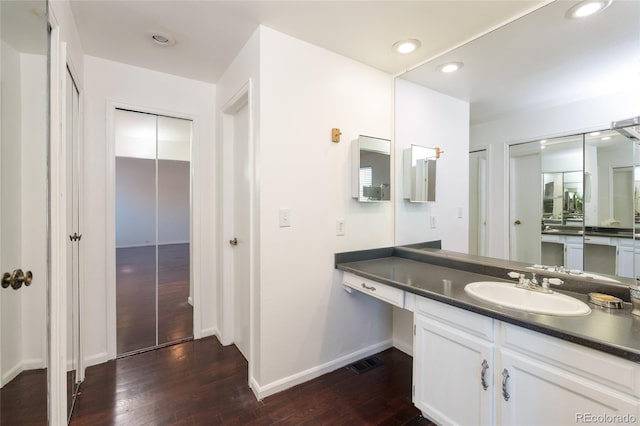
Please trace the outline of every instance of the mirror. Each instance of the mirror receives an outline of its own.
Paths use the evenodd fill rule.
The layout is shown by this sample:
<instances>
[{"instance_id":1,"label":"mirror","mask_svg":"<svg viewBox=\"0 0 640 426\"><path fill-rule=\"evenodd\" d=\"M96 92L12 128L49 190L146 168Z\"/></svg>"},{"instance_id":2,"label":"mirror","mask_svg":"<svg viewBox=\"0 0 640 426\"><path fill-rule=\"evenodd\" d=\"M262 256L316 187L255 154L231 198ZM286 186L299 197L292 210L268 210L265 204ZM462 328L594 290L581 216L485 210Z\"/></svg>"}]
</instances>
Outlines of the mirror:
<instances>
[{"instance_id":1,"label":"mirror","mask_svg":"<svg viewBox=\"0 0 640 426\"><path fill-rule=\"evenodd\" d=\"M577 2L560 2L556 1L416 68L401 76L400 80L470 103L469 151L489 148L488 186L494 189L481 204L491 206L491 215L485 213L486 227L469 226L476 234L470 241L486 238L487 256L516 259L519 252L531 261L553 251L541 246L541 228L552 227L543 237L556 245L554 253L562 257L558 264L620 277L634 276L634 241L631 237L621 241L619 236L636 223L636 179L631 144L626 141L625 163L606 165L608 148L595 143L608 135L606 131L613 121L640 115L640 82L638 78L638 42L640 38L640 2L613 1L603 12L584 19L565 19L566 11ZM515 162L521 162L521 170L528 166L532 183L529 192L514 197L512 168ZM610 257L615 248L622 252L622 246L627 251L605 266L595 260L603 253ZM465 65L454 74L438 72L439 66L451 62L461 62ZM566 226L577 233L560 243L557 230ZM615 231L615 236L583 235L579 231L601 232L603 228ZM510 153L512 147L529 144L532 152ZM527 219L512 217L514 205L520 205ZM547 168L547 161L559 161L559 155L564 155L564 164ZM531 237L518 238L519 229L530 227ZM396 132L402 133L408 124L397 118ZM572 141L554 137L574 134ZM541 140L556 142L542 148ZM478 217L469 217L470 224L478 223ZM535 247L528 249L525 244L534 241ZM507 193L499 190L509 185ZM562 152L550 155L556 148Z\"/></svg>"},{"instance_id":2,"label":"mirror","mask_svg":"<svg viewBox=\"0 0 640 426\"><path fill-rule=\"evenodd\" d=\"M437 153L435 148L429 148L417 145L413 145L403 151L403 177L404 199L417 203L435 201L436 175L436 163Z\"/></svg>"},{"instance_id":3,"label":"mirror","mask_svg":"<svg viewBox=\"0 0 640 426\"><path fill-rule=\"evenodd\" d=\"M48 36L47 23L42 16L46 8L46 1L0 1L1 110L0 181L0 273L7 273L14 277L10 286L0 288L0 425L47 424L48 372L48 315L49 237L48 178L49 172L48 149L48 114L49 108L48 85ZM19 278L18 269L25 274L30 270L33 278L29 286ZM40 17L34 11L42 12Z\"/></svg>"},{"instance_id":4,"label":"mirror","mask_svg":"<svg viewBox=\"0 0 640 426\"><path fill-rule=\"evenodd\" d=\"M391 200L391 145L390 140L360 135L352 144L353 150L352 182L353 180L352 197L361 202L378 202Z\"/></svg>"}]
</instances>

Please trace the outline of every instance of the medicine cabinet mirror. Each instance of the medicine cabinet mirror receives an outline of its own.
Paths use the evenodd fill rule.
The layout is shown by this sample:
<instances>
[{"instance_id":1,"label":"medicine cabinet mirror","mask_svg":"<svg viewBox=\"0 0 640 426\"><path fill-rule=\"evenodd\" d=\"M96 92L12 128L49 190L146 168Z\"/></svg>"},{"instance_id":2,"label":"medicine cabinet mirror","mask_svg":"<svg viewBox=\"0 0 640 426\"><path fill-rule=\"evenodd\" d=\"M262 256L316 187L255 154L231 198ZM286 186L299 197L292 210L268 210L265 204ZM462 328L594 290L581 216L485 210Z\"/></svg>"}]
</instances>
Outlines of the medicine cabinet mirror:
<instances>
[{"instance_id":1,"label":"medicine cabinet mirror","mask_svg":"<svg viewBox=\"0 0 640 426\"><path fill-rule=\"evenodd\" d=\"M357 140L352 141L353 156L352 175L352 197L356 199L360 202L379 202L391 200L391 144L390 140L360 135Z\"/></svg>"},{"instance_id":2,"label":"medicine cabinet mirror","mask_svg":"<svg viewBox=\"0 0 640 426\"><path fill-rule=\"evenodd\" d=\"M431 201L435 201L436 163L437 153L435 148L430 148L417 145L413 145L403 151L403 182L404 198L411 202L422 203Z\"/></svg>"}]
</instances>

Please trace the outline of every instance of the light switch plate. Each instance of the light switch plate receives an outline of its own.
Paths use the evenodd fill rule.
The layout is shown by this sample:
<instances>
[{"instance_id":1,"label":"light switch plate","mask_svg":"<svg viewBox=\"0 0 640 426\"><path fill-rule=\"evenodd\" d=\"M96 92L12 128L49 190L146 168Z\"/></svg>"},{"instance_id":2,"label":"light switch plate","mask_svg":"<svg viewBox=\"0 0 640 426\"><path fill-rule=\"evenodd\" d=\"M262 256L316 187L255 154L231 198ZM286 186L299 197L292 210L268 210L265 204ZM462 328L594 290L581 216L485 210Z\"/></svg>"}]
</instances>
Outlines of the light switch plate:
<instances>
[{"instance_id":1,"label":"light switch plate","mask_svg":"<svg viewBox=\"0 0 640 426\"><path fill-rule=\"evenodd\" d=\"M435 229L436 227L436 216L430 216L430 227L431 229Z\"/></svg>"},{"instance_id":2,"label":"light switch plate","mask_svg":"<svg viewBox=\"0 0 640 426\"><path fill-rule=\"evenodd\" d=\"M291 225L291 210L289 209L280 209L279 212L279 226L282 227L290 227Z\"/></svg>"},{"instance_id":3,"label":"light switch plate","mask_svg":"<svg viewBox=\"0 0 640 426\"><path fill-rule=\"evenodd\" d=\"M345 220L343 219L337 219L336 222L336 235L339 236L344 236L345 234Z\"/></svg>"}]
</instances>

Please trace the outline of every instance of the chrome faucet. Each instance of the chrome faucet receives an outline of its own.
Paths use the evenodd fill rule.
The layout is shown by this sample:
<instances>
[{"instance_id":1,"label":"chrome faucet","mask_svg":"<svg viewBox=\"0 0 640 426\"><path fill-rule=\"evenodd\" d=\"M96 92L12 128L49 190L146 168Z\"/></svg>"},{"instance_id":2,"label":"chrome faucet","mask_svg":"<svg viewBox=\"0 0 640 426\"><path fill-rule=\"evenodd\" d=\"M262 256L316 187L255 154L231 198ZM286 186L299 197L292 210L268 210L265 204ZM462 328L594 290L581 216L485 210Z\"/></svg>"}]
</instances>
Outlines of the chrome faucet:
<instances>
[{"instance_id":1,"label":"chrome faucet","mask_svg":"<svg viewBox=\"0 0 640 426\"><path fill-rule=\"evenodd\" d=\"M541 284L539 284L535 273L532 273L532 279L526 278L524 273L521 273L512 271L508 273L508 276L512 278L518 278L518 282L516 285L516 287L538 292L547 293L552 293L554 292L550 289L550 285L560 285L564 283L563 281L557 278L543 278Z\"/></svg>"}]
</instances>

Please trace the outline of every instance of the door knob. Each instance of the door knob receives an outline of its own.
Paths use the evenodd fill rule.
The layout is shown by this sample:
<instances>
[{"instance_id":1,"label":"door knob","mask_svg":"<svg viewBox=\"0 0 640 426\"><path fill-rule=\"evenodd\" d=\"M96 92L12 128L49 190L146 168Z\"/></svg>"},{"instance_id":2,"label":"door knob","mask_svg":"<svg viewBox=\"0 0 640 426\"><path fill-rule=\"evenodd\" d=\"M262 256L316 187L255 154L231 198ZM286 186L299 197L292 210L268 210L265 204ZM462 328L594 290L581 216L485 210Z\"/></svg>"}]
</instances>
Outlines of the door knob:
<instances>
[{"instance_id":1,"label":"door knob","mask_svg":"<svg viewBox=\"0 0 640 426\"><path fill-rule=\"evenodd\" d=\"M521 221L517 219L517 220L514 221L514 225L520 225L521 223Z\"/></svg>"},{"instance_id":2,"label":"door knob","mask_svg":"<svg viewBox=\"0 0 640 426\"><path fill-rule=\"evenodd\" d=\"M238 242L237 238L235 237L231 240L229 240L229 244L232 246L237 246Z\"/></svg>"},{"instance_id":3,"label":"door knob","mask_svg":"<svg viewBox=\"0 0 640 426\"><path fill-rule=\"evenodd\" d=\"M6 288L10 286L15 290L19 289L23 285L28 286L32 283L33 275L31 271L24 272L20 269L17 269L10 273L7 272L3 274L1 284L2 288Z\"/></svg>"}]
</instances>

